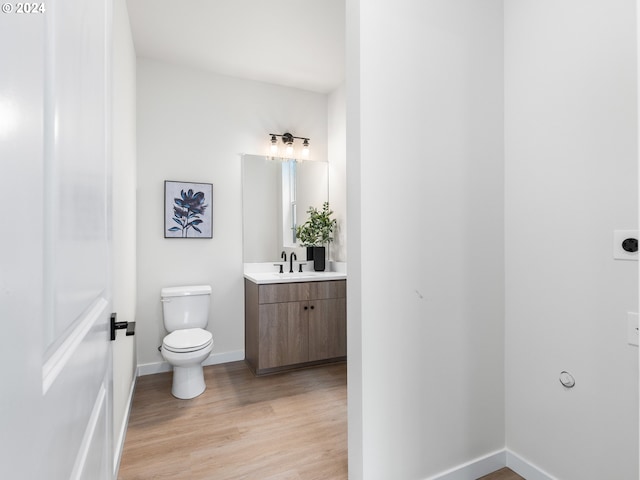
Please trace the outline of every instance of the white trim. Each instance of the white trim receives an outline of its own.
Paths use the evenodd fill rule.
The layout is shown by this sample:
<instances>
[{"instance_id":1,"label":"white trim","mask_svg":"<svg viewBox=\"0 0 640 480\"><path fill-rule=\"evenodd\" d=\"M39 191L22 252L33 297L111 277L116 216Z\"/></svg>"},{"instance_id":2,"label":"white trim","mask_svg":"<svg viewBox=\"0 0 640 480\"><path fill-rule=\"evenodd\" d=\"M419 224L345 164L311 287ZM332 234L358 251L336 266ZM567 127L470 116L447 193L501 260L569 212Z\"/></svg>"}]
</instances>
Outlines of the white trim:
<instances>
[{"instance_id":1,"label":"white trim","mask_svg":"<svg viewBox=\"0 0 640 480\"><path fill-rule=\"evenodd\" d=\"M85 337L100 317L108 305L106 299L99 297L84 317L75 327L60 346L49 358L44 364L42 368L42 386L43 396L47 392Z\"/></svg>"},{"instance_id":2,"label":"white trim","mask_svg":"<svg viewBox=\"0 0 640 480\"><path fill-rule=\"evenodd\" d=\"M471 461L431 477L425 480L463 480L476 479L500 469L504 467L506 463L506 451L503 449L475 459Z\"/></svg>"},{"instance_id":3,"label":"white trim","mask_svg":"<svg viewBox=\"0 0 640 480\"><path fill-rule=\"evenodd\" d=\"M464 480L475 479L496 471L504 467L508 467L516 473L528 480L557 480L557 479L506 448L501 450L476 459L426 479L424 480Z\"/></svg>"},{"instance_id":4,"label":"white trim","mask_svg":"<svg viewBox=\"0 0 640 480\"><path fill-rule=\"evenodd\" d=\"M518 455L507 449L506 452L506 466L521 476L529 480L557 480L557 479L541 469L535 466L530 462L524 459Z\"/></svg>"},{"instance_id":5,"label":"white trim","mask_svg":"<svg viewBox=\"0 0 640 480\"><path fill-rule=\"evenodd\" d=\"M245 354L244 350L239 350L235 351L217 353L213 353L203 362L203 366L207 366L212 365L228 363L237 361L241 361L245 359Z\"/></svg>"},{"instance_id":6,"label":"white trim","mask_svg":"<svg viewBox=\"0 0 640 480\"><path fill-rule=\"evenodd\" d=\"M93 444L93 439L100 416L104 409L106 394L105 384L102 383L99 390L91 415L88 422L72 472L70 476L70 480L78 480L83 478L84 469L89 451L90 446Z\"/></svg>"},{"instance_id":7,"label":"white trim","mask_svg":"<svg viewBox=\"0 0 640 480\"><path fill-rule=\"evenodd\" d=\"M139 364L137 368L137 375L140 376L150 375L160 373L167 372L171 371L171 366L166 362L152 362L154 363Z\"/></svg>"},{"instance_id":8,"label":"white trim","mask_svg":"<svg viewBox=\"0 0 640 480\"><path fill-rule=\"evenodd\" d=\"M244 360L245 356L244 350L238 350L229 352L213 353L203 362L203 366L206 366L227 363ZM142 364L138 365L138 376L149 375L159 373L168 372L172 370L171 365L164 361L157 362Z\"/></svg>"},{"instance_id":9,"label":"white trim","mask_svg":"<svg viewBox=\"0 0 640 480\"><path fill-rule=\"evenodd\" d=\"M126 433L132 408L133 398L138 375L138 369L136 369L131 384L129 395L127 401L127 408L120 430L115 446L113 464L114 468L113 473L113 478L116 478L118 473L123 450L126 437Z\"/></svg>"}]
</instances>

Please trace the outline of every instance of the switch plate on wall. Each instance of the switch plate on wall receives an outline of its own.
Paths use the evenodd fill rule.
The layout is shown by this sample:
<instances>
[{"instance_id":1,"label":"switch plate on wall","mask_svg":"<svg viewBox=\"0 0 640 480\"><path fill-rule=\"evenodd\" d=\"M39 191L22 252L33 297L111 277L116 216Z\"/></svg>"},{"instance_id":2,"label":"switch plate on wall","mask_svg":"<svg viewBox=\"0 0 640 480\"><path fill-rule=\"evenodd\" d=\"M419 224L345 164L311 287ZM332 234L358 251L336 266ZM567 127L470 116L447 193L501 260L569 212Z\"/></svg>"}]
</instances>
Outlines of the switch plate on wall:
<instances>
[{"instance_id":1,"label":"switch plate on wall","mask_svg":"<svg viewBox=\"0 0 640 480\"><path fill-rule=\"evenodd\" d=\"M638 230L614 230L614 236L613 253L614 259L625 260L638 260L637 242L639 237L639 233ZM628 249L630 244L632 245L635 238L636 252L625 250L626 247Z\"/></svg>"},{"instance_id":2,"label":"switch plate on wall","mask_svg":"<svg viewBox=\"0 0 640 480\"><path fill-rule=\"evenodd\" d=\"M639 344L639 329L638 331L639 323L639 317L638 313L627 312L627 323L628 327L627 330L628 344L638 346Z\"/></svg>"}]
</instances>

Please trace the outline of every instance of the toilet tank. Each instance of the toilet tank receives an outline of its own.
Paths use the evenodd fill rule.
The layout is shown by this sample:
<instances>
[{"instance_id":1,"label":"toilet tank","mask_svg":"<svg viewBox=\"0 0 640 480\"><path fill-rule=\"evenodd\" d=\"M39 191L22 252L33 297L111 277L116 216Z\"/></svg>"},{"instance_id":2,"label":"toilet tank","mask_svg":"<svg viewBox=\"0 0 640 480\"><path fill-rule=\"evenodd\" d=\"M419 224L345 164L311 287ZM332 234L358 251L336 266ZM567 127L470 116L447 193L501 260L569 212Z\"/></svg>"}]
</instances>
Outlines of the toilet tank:
<instances>
[{"instance_id":1,"label":"toilet tank","mask_svg":"<svg viewBox=\"0 0 640 480\"><path fill-rule=\"evenodd\" d=\"M164 325L167 331L172 332L179 329L196 328L205 328L208 322L208 318L211 294L211 287L208 285L201 285L197 286L191 286L169 287L161 289L161 299L163 307L163 315Z\"/></svg>"}]
</instances>

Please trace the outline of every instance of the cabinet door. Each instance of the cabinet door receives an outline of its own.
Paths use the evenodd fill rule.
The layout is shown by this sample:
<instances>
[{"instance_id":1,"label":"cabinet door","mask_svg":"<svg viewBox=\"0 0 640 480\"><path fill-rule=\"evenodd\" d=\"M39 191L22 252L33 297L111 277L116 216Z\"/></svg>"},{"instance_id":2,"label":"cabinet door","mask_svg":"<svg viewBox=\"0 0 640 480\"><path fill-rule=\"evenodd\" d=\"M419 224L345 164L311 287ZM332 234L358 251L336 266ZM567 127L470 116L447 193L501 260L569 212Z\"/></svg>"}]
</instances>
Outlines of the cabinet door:
<instances>
[{"instance_id":1,"label":"cabinet door","mask_svg":"<svg viewBox=\"0 0 640 480\"><path fill-rule=\"evenodd\" d=\"M307 312L304 308L308 302L288 302L284 303L266 304L260 305L259 348L259 369L265 369L306 362L308 361L308 342L309 336Z\"/></svg>"},{"instance_id":2,"label":"cabinet door","mask_svg":"<svg viewBox=\"0 0 640 480\"><path fill-rule=\"evenodd\" d=\"M313 361L346 356L346 298L336 298L334 299L314 300L309 302L309 361Z\"/></svg>"}]
</instances>

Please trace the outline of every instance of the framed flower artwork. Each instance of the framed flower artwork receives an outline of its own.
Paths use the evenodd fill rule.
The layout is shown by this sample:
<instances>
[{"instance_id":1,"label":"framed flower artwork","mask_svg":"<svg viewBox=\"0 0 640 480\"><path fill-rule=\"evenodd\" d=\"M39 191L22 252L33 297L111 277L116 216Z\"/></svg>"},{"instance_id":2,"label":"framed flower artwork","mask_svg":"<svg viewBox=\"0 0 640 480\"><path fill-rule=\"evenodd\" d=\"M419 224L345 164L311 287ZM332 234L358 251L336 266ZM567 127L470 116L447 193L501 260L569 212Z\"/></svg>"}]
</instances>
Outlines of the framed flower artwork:
<instances>
[{"instance_id":1,"label":"framed flower artwork","mask_svg":"<svg viewBox=\"0 0 640 480\"><path fill-rule=\"evenodd\" d=\"M212 184L204 183L165 181L165 205L164 238L212 238L212 196L213 188Z\"/></svg>"}]
</instances>

